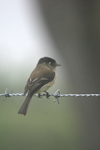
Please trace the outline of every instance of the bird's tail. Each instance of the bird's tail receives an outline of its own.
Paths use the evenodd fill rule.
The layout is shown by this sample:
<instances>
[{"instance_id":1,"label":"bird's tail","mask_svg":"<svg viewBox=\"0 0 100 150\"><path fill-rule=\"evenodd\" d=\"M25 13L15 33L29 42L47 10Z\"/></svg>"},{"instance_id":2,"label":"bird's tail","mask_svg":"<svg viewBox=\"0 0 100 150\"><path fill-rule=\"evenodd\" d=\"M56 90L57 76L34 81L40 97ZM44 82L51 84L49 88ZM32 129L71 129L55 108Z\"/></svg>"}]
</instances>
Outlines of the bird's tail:
<instances>
[{"instance_id":1,"label":"bird's tail","mask_svg":"<svg viewBox=\"0 0 100 150\"><path fill-rule=\"evenodd\" d=\"M21 114L26 115L29 103L30 103L32 96L33 95L27 95L27 96L21 107L18 112L18 114Z\"/></svg>"}]
</instances>

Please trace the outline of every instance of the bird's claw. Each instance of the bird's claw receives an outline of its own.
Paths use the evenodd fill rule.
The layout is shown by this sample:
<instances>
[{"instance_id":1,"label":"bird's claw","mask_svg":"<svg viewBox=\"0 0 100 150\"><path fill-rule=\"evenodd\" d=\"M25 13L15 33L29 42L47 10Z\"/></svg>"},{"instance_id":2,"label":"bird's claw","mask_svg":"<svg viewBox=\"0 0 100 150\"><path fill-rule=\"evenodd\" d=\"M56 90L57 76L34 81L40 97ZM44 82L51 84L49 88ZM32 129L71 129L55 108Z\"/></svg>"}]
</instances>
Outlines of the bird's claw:
<instances>
[{"instance_id":1,"label":"bird's claw","mask_svg":"<svg viewBox=\"0 0 100 150\"><path fill-rule=\"evenodd\" d=\"M41 98L41 93L38 93L38 97Z\"/></svg>"},{"instance_id":2,"label":"bird's claw","mask_svg":"<svg viewBox=\"0 0 100 150\"><path fill-rule=\"evenodd\" d=\"M46 98L49 98L50 96L49 92L45 91L46 95Z\"/></svg>"}]
</instances>

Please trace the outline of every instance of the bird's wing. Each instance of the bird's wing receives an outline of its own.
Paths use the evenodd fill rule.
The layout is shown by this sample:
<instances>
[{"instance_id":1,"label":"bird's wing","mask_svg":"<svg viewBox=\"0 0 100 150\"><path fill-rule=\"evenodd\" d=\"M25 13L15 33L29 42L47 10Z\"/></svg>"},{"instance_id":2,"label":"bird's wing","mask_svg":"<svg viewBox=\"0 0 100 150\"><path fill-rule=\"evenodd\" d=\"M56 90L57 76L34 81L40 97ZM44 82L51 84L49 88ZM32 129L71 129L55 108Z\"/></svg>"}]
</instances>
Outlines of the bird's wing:
<instances>
[{"instance_id":1,"label":"bird's wing","mask_svg":"<svg viewBox=\"0 0 100 150\"><path fill-rule=\"evenodd\" d=\"M55 72L50 70L51 71L47 70L42 70L44 71L40 72L40 75L38 71L38 79L37 76L33 71L33 74L31 74L30 78L29 78L25 87L24 96L29 90L30 92L30 94L34 94L35 93L43 86L54 79L55 75Z\"/></svg>"}]
</instances>

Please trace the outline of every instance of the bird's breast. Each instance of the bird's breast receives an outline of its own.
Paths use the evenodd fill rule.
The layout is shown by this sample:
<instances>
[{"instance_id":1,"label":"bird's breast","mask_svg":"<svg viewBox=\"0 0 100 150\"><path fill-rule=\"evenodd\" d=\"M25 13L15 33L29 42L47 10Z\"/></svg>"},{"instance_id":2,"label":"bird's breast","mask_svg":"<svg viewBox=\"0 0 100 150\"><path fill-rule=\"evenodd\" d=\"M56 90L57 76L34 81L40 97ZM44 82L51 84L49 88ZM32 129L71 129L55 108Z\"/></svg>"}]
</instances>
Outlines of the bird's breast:
<instances>
[{"instance_id":1,"label":"bird's breast","mask_svg":"<svg viewBox=\"0 0 100 150\"><path fill-rule=\"evenodd\" d=\"M57 77L56 73L54 79L43 86L41 87L37 93L40 93L46 91L51 87L53 87L51 86L55 83L56 79L56 75Z\"/></svg>"}]
</instances>

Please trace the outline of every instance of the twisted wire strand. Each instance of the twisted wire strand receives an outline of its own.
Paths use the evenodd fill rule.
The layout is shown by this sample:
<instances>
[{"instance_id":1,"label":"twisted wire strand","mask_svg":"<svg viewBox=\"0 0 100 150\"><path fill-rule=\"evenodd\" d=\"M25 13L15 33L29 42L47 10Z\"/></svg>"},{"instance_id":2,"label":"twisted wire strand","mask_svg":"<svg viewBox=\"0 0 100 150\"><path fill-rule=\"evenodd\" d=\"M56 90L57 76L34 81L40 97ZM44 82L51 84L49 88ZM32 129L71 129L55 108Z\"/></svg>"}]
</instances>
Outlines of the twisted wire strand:
<instances>
[{"instance_id":1,"label":"twisted wire strand","mask_svg":"<svg viewBox=\"0 0 100 150\"><path fill-rule=\"evenodd\" d=\"M40 93L40 96L46 96L46 94L48 94L48 98L49 96L60 97L99 97L100 95L100 94L60 94L60 90L59 89L53 94L51 94L47 92L47 93ZM6 88L5 93L1 94L0 95L1 96L9 97L16 96L23 96L23 93L12 93L14 92L8 93L7 90ZM39 97L39 94L35 94L35 96Z\"/></svg>"}]
</instances>

